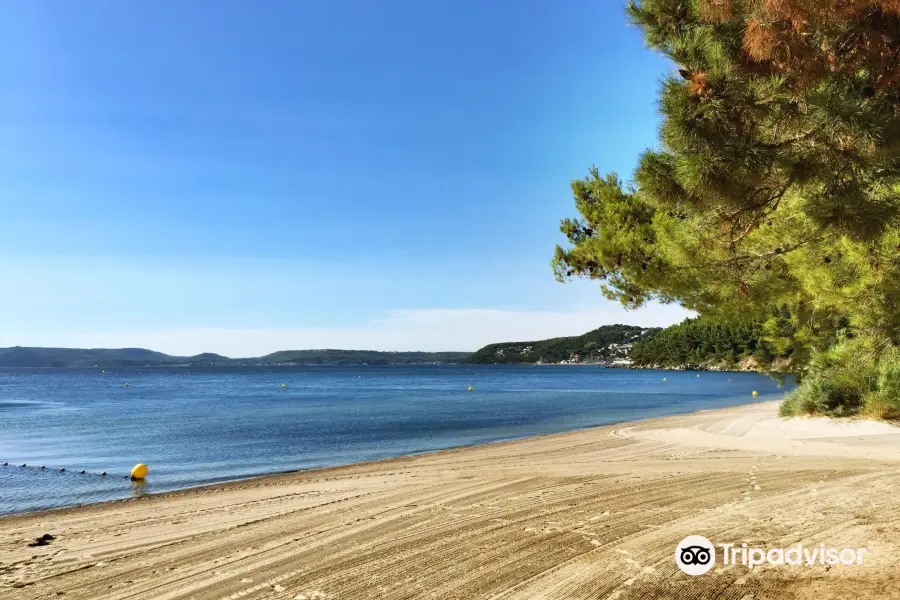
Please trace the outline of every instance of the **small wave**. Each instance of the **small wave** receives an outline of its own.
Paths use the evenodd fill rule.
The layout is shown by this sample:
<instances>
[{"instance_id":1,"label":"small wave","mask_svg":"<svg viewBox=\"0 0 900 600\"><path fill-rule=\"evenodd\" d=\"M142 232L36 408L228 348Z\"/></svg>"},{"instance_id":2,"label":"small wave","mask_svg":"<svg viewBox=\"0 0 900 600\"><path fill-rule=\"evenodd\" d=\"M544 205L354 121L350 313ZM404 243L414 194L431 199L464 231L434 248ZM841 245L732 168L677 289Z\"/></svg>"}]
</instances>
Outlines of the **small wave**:
<instances>
[{"instance_id":1,"label":"small wave","mask_svg":"<svg viewBox=\"0 0 900 600\"><path fill-rule=\"evenodd\" d=\"M0 410L20 408L39 406L49 404L45 401L37 400L0 400Z\"/></svg>"}]
</instances>

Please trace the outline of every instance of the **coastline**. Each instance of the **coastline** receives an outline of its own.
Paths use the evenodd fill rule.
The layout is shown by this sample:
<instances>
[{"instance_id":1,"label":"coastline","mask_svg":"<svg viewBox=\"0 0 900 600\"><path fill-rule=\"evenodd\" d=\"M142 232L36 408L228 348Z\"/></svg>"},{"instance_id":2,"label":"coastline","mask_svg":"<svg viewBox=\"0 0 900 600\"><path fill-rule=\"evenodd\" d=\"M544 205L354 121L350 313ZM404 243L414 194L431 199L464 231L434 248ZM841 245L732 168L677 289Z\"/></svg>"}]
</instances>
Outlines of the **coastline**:
<instances>
[{"instance_id":1,"label":"coastline","mask_svg":"<svg viewBox=\"0 0 900 600\"><path fill-rule=\"evenodd\" d=\"M115 377L108 382L88 376L89 387L97 388L95 396L69 397L69 389L81 390L65 373L53 373L38 386L24 377L18 379L25 402L11 405L11 433L22 426L21 445L8 436L0 462L0 487L10 491L0 497L0 516L179 490L296 470L336 466L483 443L508 440L710 408L730 406L781 395L793 385L789 381L779 388L775 379L752 374L730 377L719 373L695 380L695 373L564 369L516 366L508 368L458 368L448 373L443 367L380 369L370 377L364 369L331 369L288 376L201 375L193 379L176 374ZM65 407L80 408L85 442L67 441L71 414ZM440 390L412 387L395 400L396 392L421 373L438 378ZM152 474L144 486L131 485L126 478L132 466L140 461L149 464ZM190 399L173 403L172 409L157 413L153 405L164 401L167 394ZM249 397L271 386L279 394L260 404ZM186 451L184 443L209 434L209 443ZM30 395L46 383L59 392ZM234 420L245 411L252 416L247 427ZM277 448L258 442L269 435L280 441ZM326 384L338 394L319 396L320 386ZM232 391L219 401L224 380ZM37 422L30 415L42 409L46 416ZM372 399L359 402L359 392L372 393ZM39 440L47 437L61 441L43 445ZM475 394L465 391L470 384L477 386ZM447 410L458 414L445 422ZM760 397L752 399L751 390L759 390ZM397 386L379 383L386 377ZM110 402L108 409L96 398ZM345 404L343 397L357 399Z\"/></svg>"},{"instance_id":2,"label":"coastline","mask_svg":"<svg viewBox=\"0 0 900 600\"><path fill-rule=\"evenodd\" d=\"M4 519L77 510L105 505L119 504L145 500L152 498L177 496L188 493L214 491L258 480L288 477L303 474L312 474L330 470L379 464L394 461L474 448L512 444L533 439L572 434L599 428L643 423L672 417L736 407L729 406L720 408L692 410L639 419L627 419L592 425L574 426L570 429L545 433L538 433L481 442L465 443L453 446L415 451L393 456L345 463L258 473L210 483L205 483L158 492L150 492L136 496L124 497L60 506L55 506L5 513L0 513L0 525ZM773 393L766 396L743 401L738 406L746 406L781 401L772 399Z\"/></svg>"},{"instance_id":3,"label":"coastline","mask_svg":"<svg viewBox=\"0 0 900 600\"><path fill-rule=\"evenodd\" d=\"M759 403L431 452L343 466L277 474L124 500L0 517L0 597L47 598L64 591L66 598L294 598L399 597L482 598L652 597L706 589L728 591L722 597L744 598L747 594L817 597L866 593L893 594L900 551L892 540L900 529L900 503L889 490L900 485L900 430L887 424L777 418L777 401ZM866 545L869 562L860 567L806 568L800 571L721 569L694 580L676 569L671 556L677 541L693 532L739 542L824 542L830 545ZM55 537L47 546L29 547L27 543L48 532Z\"/></svg>"}]
</instances>

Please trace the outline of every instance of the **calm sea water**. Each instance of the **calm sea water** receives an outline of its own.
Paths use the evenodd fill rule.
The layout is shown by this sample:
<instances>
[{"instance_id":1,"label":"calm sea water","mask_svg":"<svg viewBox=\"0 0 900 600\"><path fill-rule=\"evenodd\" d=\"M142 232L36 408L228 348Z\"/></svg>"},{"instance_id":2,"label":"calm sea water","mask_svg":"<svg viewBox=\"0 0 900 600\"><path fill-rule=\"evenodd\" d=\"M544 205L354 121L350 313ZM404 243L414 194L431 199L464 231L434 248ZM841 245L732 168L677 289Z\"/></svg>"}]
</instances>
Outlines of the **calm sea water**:
<instances>
[{"instance_id":1,"label":"calm sea water","mask_svg":"<svg viewBox=\"0 0 900 600\"><path fill-rule=\"evenodd\" d=\"M415 366L407 367L315 367L205 371L181 369L0 370L0 463L10 463L0 469L0 514L129 497L276 472L342 464L472 444L517 438L630 420L747 403L756 389L762 399L776 397L794 385L789 379L783 389L773 380L760 374L637 371L593 367L523 366ZM133 484L126 476L137 462L148 463L151 474L143 485Z\"/></svg>"}]
</instances>

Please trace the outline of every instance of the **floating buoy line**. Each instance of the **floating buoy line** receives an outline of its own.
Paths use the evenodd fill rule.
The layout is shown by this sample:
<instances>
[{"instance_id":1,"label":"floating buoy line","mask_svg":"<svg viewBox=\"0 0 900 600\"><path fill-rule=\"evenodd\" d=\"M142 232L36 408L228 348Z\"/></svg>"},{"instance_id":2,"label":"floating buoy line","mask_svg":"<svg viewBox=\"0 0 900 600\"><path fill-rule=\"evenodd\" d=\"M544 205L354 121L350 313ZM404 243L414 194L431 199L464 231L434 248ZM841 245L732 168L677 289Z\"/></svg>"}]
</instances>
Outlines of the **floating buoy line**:
<instances>
[{"instance_id":1,"label":"floating buoy line","mask_svg":"<svg viewBox=\"0 0 900 600\"><path fill-rule=\"evenodd\" d=\"M135 482L144 482L150 470L145 463L139 463L133 467L128 475L124 475L123 478L130 479ZM107 471L95 472L90 472L85 469L77 470L79 471L69 470L61 466L58 470L59 473L70 473L80 475L87 475L103 477L108 477ZM40 465L36 467L29 467L41 471L45 471L49 468L45 465ZM7 461L0 464L0 468L5 467L16 467ZM28 463L22 463L16 468L25 469L29 468ZM280 388L285 389L288 387L286 383L282 383ZM124 381L124 387L129 387L129 383ZM469 386L468 391L473 391L473 387ZM105 374L105 370L101 370L101 374Z\"/></svg>"},{"instance_id":2,"label":"floating buoy line","mask_svg":"<svg viewBox=\"0 0 900 600\"><path fill-rule=\"evenodd\" d=\"M132 468L130 474L122 476L127 479L129 478L133 481L144 481L150 471L145 463L139 463ZM86 475L104 477L108 476L107 471L94 472L90 472L84 469L76 471L72 470L68 470L64 467L59 467L58 472L62 474L69 473L80 475ZM0 468L5 467L9 467L21 469L26 469L31 468L40 471L47 471L48 467L44 465L29 467L27 463L22 463L17 467L7 462L0 463Z\"/></svg>"}]
</instances>

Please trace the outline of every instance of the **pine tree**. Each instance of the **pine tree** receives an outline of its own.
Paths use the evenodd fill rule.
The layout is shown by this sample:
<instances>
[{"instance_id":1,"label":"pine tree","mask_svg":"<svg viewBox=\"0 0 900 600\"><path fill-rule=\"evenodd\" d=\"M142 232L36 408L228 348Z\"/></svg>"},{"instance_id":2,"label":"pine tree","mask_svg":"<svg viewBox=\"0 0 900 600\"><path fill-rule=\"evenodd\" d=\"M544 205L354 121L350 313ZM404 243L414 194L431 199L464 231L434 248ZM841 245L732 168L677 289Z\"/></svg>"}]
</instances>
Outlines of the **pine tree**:
<instances>
[{"instance_id":1,"label":"pine tree","mask_svg":"<svg viewBox=\"0 0 900 600\"><path fill-rule=\"evenodd\" d=\"M849 0L644 0L629 4L627 14L643 31L648 45L672 59L673 71L662 83L658 99L663 118L660 149L644 152L630 184L592 168L587 177L571 184L580 218L563 220L561 228L572 246L556 249L554 268L558 279L580 276L603 280L604 294L634 308L652 299L679 303L704 315L733 320L765 320L765 329L779 353L792 349L801 364L812 348L833 344L840 329L849 328L900 341L900 0L860 2Z\"/></svg>"}]
</instances>

